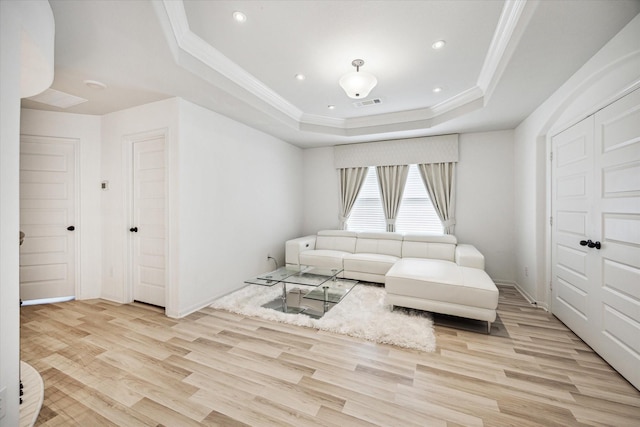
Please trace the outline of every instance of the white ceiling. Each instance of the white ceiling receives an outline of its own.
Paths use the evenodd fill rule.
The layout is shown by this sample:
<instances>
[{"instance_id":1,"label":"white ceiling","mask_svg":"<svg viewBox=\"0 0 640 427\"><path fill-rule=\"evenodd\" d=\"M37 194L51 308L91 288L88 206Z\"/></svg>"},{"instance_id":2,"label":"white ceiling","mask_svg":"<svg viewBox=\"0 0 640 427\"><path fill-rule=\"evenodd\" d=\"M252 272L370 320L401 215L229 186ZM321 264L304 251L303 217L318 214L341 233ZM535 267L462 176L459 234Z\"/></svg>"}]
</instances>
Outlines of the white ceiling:
<instances>
[{"instance_id":1,"label":"white ceiling","mask_svg":"<svg viewBox=\"0 0 640 427\"><path fill-rule=\"evenodd\" d=\"M24 99L23 107L88 114L103 114L177 95L302 147L308 147L439 134L506 129L513 129L576 71L640 11L639 0L455 1L155 1L50 0L56 23L55 79L52 88L89 100L66 110ZM362 70L374 74L379 82L367 99L380 98L381 104L357 108L337 84L342 75L353 70L350 62L358 57L366 61ZM102 81L109 87L103 90L90 89L82 83L86 79ZM233 11L242 11L248 18L243 24L232 20ZM433 41L446 40L444 49L432 50ZM303 82L294 78L298 72L307 76ZM441 93L433 93L433 87L443 87Z\"/></svg>"}]
</instances>

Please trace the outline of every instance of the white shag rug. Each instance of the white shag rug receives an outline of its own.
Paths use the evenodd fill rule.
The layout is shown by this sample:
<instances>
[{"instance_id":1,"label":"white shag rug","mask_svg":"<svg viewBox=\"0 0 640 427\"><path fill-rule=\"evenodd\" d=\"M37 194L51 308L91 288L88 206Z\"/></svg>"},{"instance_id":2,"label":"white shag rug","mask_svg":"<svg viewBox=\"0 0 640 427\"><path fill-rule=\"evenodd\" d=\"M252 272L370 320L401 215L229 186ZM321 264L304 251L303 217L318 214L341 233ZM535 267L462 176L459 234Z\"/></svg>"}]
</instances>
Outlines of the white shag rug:
<instances>
[{"instance_id":1,"label":"white shag rug","mask_svg":"<svg viewBox=\"0 0 640 427\"><path fill-rule=\"evenodd\" d=\"M429 352L435 351L436 343L431 314L419 311L395 309L391 311L390 306L385 304L386 291L380 287L359 284L339 303L332 308L321 319L315 319L303 314L284 313L261 306L266 303L280 297L282 292L281 284L270 287L255 285L249 285L217 300L210 307L220 309L243 315L343 334L376 342L389 344ZM305 291L308 287L295 285Z\"/></svg>"}]
</instances>

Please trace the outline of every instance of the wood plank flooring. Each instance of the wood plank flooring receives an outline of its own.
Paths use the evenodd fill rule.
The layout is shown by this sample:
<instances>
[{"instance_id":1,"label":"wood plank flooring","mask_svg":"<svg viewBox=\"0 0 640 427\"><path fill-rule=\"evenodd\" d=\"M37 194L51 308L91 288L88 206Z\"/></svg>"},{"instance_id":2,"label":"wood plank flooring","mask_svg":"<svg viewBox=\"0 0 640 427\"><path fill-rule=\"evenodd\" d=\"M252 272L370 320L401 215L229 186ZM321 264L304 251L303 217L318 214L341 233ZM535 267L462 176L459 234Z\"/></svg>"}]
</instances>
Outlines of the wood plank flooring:
<instances>
[{"instance_id":1,"label":"wood plank flooring","mask_svg":"<svg viewBox=\"0 0 640 427\"><path fill-rule=\"evenodd\" d=\"M579 426L583 425L640 426L640 393L552 315L530 306L513 287L500 286L499 316L509 336L492 336L436 325L437 352L426 353L377 344L330 333L254 319L207 308L180 320L166 318L160 309L139 304L122 305L100 300L79 301L22 308L22 358L41 373L45 384L44 404L36 425L45 426L317 426Z\"/></svg>"}]
</instances>

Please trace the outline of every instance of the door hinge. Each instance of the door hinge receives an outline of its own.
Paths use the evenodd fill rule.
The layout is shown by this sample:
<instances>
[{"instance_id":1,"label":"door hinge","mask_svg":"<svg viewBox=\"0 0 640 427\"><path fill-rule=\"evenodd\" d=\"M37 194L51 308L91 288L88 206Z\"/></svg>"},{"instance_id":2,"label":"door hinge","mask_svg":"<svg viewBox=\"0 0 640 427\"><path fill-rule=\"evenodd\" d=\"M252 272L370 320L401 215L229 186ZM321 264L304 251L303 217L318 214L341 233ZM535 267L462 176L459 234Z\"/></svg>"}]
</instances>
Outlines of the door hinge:
<instances>
[{"instance_id":1,"label":"door hinge","mask_svg":"<svg viewBox=\"0 0 640 427\"><path fill-rule=\"evenodd\" d=\"M553 218L554 217L550 216L550 226L553 226Z\"/></svg>"},{"instance_id":2,"label":"door hinge","mask_svg":"<svg viewBox=\"0 0 640 427\"><path fill-rule=\"evenodd\" d=\"M552 292L553 288L553 282L551 281L549 285L549 288Z\"/></svg>"},{"instance_id":3,"label":"door hinge","mask_svg":"<svg viewBox=\"0 0 640 427\"><path fill-rule=\"evenodd\" d=\"M553 152L550 152L550 161L553 161Z\"/></svg>"}]
</instances>

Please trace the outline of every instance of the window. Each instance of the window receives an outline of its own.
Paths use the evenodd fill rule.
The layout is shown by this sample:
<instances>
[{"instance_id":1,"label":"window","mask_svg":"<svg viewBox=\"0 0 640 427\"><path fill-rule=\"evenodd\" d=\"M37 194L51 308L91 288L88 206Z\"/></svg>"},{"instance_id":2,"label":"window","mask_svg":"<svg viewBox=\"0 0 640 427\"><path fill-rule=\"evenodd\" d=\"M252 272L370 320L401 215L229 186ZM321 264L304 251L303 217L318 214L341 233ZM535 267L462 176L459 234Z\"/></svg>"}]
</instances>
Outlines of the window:
<instances>
[{"instance_id":1,"label":"window","mask_svg":"<svg viewBox=\"0 0 640 427\"><path fill-rule=\"evenodd\" d=\"M367 175L357 198L352 209L347 225L348 230L357 231L386 231L386 223L377 180L377 175L375 167L369 167Z\"/></svg>"},{"instance_id":2,"label":"window","mask_svg":"<svg viewBox=\"0 0 640 427\"><path fill-rule=\"evenodd\" d=\"M417 167L417 165L410 165L406 184L396 222L396 232L427 232L437 234L443 234L443 227L431 202ZM355 203L346 227L354 231L386 231L386 224L377 179L376 167L369 167L368 172L359 195Z\"/></svg>"},{"instance_id":3,"label":"window","mask_svg":"<svg viewBox=\"0 0 640 427\"><path fill-rule=\"evenodd\" d=\"M443 234L444 232L441 222L429 197L417 165L410 165L402 201L396 220L396 230L400 232L427 232L437 234Z\"/></svg>"}]
</instances>

